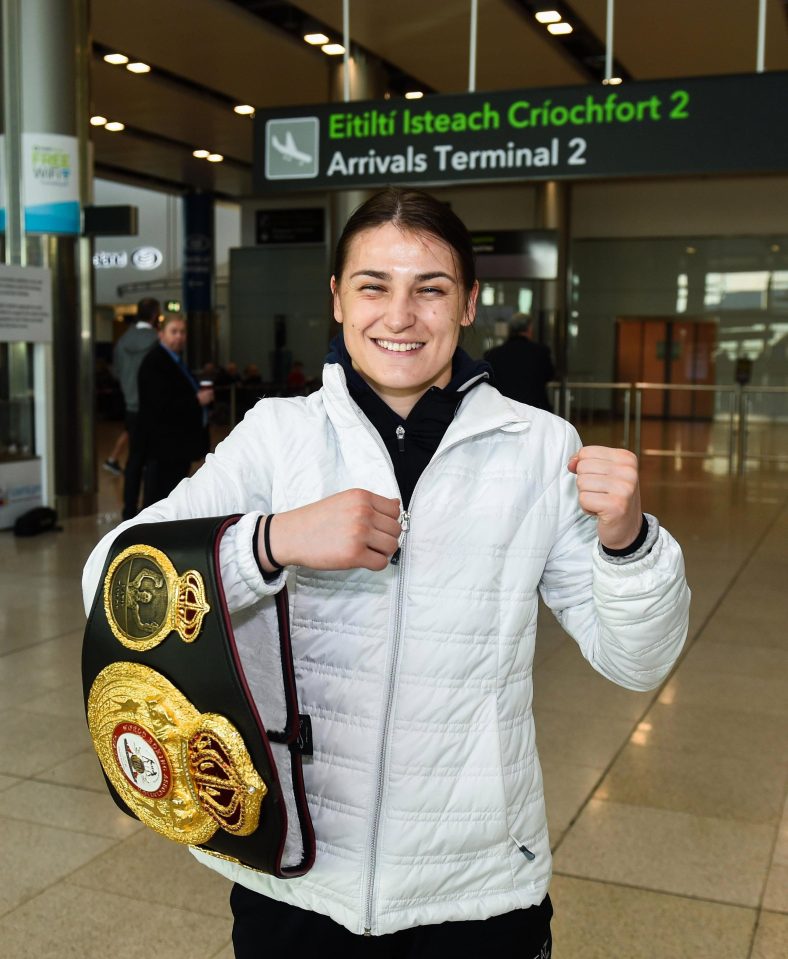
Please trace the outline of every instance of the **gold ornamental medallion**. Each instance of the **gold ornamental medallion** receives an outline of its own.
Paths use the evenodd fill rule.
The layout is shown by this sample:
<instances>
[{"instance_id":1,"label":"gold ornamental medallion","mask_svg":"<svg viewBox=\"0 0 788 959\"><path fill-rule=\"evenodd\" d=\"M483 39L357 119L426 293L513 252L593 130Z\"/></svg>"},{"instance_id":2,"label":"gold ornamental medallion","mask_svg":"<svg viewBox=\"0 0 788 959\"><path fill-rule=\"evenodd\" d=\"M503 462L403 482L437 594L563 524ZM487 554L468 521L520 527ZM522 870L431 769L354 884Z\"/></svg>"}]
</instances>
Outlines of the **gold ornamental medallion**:
<instances>
[{"instance_id":1,"label":"gold ornamental medallion","mask_svg":"<svg viewBox=\"0 0 788 959\"><path fill-rule=\"evenodd\" d=\"M261 803L268 789L257 773L240 734L226 718L215 714L202 714L163 675L141 664L118 662L105 667L94 680L88 699L88 725L104 772L124 802L143 823L163 835L178 842L198 845L209 840L220 827L234 835L248 835L258 829Z\"/></svg>"},{"instance_id":2,"label":"gold ornamental medallion","mask_svg":"<svg viewBox=\"0 0 788 959\"><path fill-rule=\"evenodd\" d=\"M113 634L125 647L142 651L149 650L163 641L172 631L176 631L185 642L193 642L199 634L205 615L210 611L202 578L196 570L189 570L180 577L169 558L162 551L140 544L129 547L117 556L110 566L104 581L104 611Z\"/></svg>"}]
</instances>

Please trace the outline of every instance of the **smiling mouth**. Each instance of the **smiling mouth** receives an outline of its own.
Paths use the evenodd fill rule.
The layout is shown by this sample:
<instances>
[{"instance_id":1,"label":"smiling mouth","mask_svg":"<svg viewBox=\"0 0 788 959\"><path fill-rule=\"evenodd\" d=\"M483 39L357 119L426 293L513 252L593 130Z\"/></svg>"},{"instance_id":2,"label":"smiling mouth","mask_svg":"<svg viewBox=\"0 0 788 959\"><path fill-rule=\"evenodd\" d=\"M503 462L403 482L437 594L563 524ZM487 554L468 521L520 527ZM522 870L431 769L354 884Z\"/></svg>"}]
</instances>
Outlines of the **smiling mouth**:
<instances>
[{"instance_id":1,"label":"smiling mouth","mask_svg":"<svg viewBox=\"0 0 788 959\"><path fill-rule=\"evenodd\" d=\"M375 344L388 352L411 352L421 349L425 344L422 342L416 342L394 341L379 339L374 339Z\"/></svg>"}]
</instances>

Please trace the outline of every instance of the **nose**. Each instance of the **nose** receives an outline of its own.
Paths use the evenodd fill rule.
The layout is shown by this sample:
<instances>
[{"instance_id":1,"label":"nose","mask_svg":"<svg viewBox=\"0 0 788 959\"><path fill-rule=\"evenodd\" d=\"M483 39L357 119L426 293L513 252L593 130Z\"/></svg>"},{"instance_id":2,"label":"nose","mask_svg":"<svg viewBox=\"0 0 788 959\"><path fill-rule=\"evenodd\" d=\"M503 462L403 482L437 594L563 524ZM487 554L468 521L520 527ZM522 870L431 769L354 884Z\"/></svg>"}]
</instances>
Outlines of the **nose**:
<instances>
[{"instance_id":1,"label":"nose","mask_svg":"<svg viewBox=\"0 0 788 959\"><path fill-rule=\"evenodd\" d=\"M391 298L384 322L390 330L395 333L401 332L407 329L416 322L415 304L407 291L396 292Z\"/></svg>"}]
</instances>

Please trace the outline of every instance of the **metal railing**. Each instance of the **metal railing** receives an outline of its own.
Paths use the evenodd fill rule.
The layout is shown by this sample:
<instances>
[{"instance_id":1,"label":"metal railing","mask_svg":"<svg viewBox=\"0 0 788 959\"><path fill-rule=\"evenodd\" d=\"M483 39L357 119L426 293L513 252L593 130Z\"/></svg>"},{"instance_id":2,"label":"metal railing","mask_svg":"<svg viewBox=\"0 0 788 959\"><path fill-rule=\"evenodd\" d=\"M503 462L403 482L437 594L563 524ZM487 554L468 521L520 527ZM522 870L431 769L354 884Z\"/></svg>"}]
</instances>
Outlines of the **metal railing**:
<instances>
[{"instance_id":1,"label":"metal railing","mask_svg":"<svg viewBox=\"0 0 788 959\"><path fill-rule=\"evenodd\" d=\"M622 393L623 413L623 435L621 445L628 449L630 445L631 399L632 384L627 382L565 382L563 393L563 408L560 413L566 421L570 421L573 402L575 398L573 391L587 390L592 392L615 391ZM553 382L547 385L553 390L553 408L557 413L561 408L561 383ZM592 411L597 409L596 404L591 407Z\"/></svg>"},{"instance_id":2,"label":"metal railing","mask_svg":"<svg viewBox=\"0 0 788 959\"><path fill-rule=\"evenodd\" d=\"M738 473L743 473L747 461L753 459L757 461L779 463L788 463L788 455L761 453L755 456L748 452L749 425L751 421L750 414L751 401L756 395L769 396L781 396L788 397L788 387L754 387L746 386L741 389L739 421L739 442Z\"/></svg>"},{"instance_id":3,"label":"metal railing","mask_svg":"<svg viewBox=\"0 0 788 959\"><path fill-rule=\"evenodd\" d=\"M735 412L738 405L736 397L741 393L742 386L723 386L692 384L668 384L637 382L631 386L635 394L634 408L635 414L635 436L634 451L639 458L643 454L642 445L642 413L644 392L653 391L681 392L713 394L728 397L728 432L727 455L729 472L734 469L735 442L734 438L736 423ZM720 455L707 451L682 450L681 457L703 459ZM675 455L675 450L650 449L648 455ZM738 435L742 435L741 428Z\"/></svg>"},{"instance_id":4,"label":"metal railing","mask_svg":"<svg viewBox=\"0 0 788 959\"><path fill-rule=\"evenodd\" d=\"M636 455L677 456L676 448L643 448L643 408L645 395L655 390L669 393L714 394L714 408L708 417L688 416L689 420L708 420L714 423L727 422L727 434L724 453L711 450L680 450L682 458L704 459L726 457L729 470L743 474L748 461L776 463L788 463L788 453L751 452L749 440L752 428L751 404L755 396L782 396L788 398L788 387L767 387L732 385L679 384L642 382L566 382L562 383L554 382L547 384L552 391L554 410L559 410L565 419L571 420L575 409L580 419L584 413L593 421L594 413L601 411L622 422L623 434L619 445L634 451ZM620 405L613 396L609 405L599 406L596 400L584 407L578 400L584 392L617 394L621 396ZM766 416L765 421L769 426L778 425L774 419ZM786 431L788 431L788 404L785 413ZM563 404L561 409L560 397L563 391ZM673 417L678 422L683 417Z\"/></svg>"}]
</instances>

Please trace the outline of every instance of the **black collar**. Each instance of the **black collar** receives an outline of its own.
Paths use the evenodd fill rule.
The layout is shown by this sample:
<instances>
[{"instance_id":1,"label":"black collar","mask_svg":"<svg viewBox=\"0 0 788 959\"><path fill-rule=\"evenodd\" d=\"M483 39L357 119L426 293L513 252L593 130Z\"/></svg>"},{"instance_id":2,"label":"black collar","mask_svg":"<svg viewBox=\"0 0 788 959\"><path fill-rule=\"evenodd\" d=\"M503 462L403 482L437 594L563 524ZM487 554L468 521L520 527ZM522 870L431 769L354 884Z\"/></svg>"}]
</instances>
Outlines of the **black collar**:
<instances>
[{"instance_id":1,"label":"black collar","mask_svg":"<svg viewBox=\"0 0 788 959\"><path fill-rule=\"evenodd\" d=\"M403 418L387 405L354 368L341 330L331 343L325 363L338 363L343 369L351 396L378 429L383 424L388 431L390 424L407 426L409 434L421 433L423 424L428 433L434 433L438 425L442 426L435 449L466 393L481 381L492 379L492 368L486 361L472 359L461 347L456 349L452 359L452 376L450 382L443 388L433 386L419 399L407 417Z\"/></svg>"}]
</instances>

